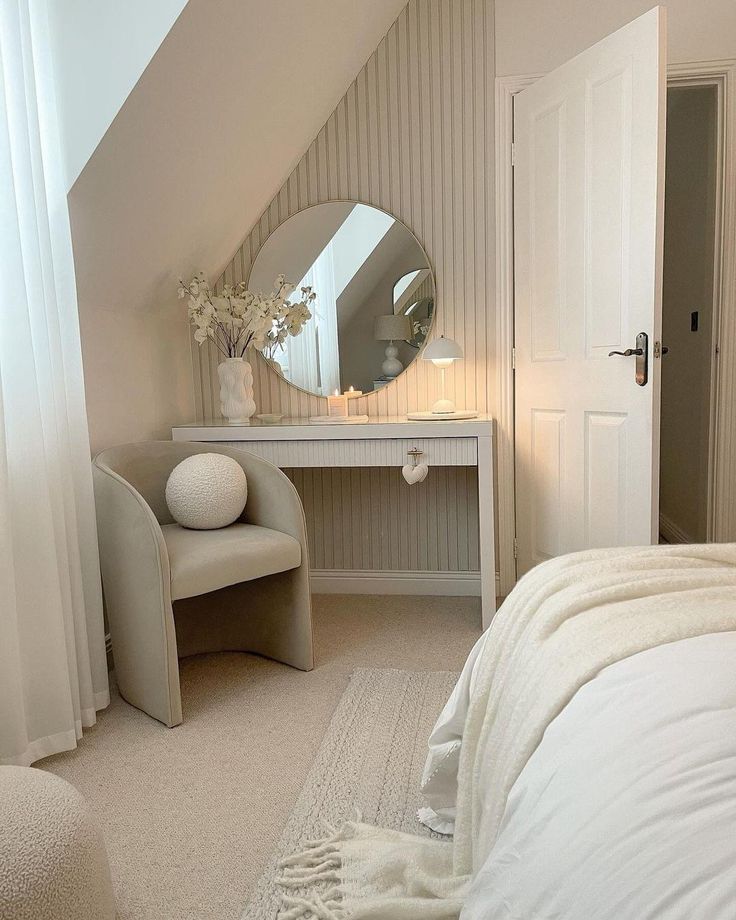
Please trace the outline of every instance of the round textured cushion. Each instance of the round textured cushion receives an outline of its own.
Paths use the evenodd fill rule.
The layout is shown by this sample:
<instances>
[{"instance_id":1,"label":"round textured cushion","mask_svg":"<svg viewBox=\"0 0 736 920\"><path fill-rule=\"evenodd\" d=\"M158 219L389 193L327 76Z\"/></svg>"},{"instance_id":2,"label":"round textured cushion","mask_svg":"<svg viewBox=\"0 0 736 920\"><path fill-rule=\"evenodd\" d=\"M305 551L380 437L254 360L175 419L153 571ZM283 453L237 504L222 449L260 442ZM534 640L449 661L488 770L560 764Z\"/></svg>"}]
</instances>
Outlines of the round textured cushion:
<instances>
[{"instance_id":1,"label":"round textured cushion","mask_svg":"<svg viewBox=\"0 0 736 920\"><path fill-rule=\"evenodd\" d=\"M247 498L247 482L245 474L239 463L231 457L216 453L199 453L191 456L180 462L172 471L167 482L165 494L167 505L175 521L185 528L205 530L226 527L238 519L244 509Z\"/></svg>"},{"instance_id":2,"label":"round textured cushion","mask_svg":"<svg viewBox=\"0 0 736 920\"><path fill-rule=\"evenodd\" d=\"M84 798L66 781L52 774L33 768L0 766L0 917L18 920L115 920L115 905L107 857L102 839L92 821Z\"/></svg>"}]
</instances>

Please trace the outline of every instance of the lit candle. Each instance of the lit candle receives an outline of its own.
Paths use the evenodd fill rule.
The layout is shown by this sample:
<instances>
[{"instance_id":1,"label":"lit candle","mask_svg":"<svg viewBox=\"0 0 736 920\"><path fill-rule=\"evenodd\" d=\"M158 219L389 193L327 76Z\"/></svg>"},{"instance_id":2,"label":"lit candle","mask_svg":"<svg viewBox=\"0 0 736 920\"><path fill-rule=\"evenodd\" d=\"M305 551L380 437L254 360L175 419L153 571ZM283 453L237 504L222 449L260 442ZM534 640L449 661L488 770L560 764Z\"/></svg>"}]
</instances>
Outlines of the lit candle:
<instances>
[{"instance_id":1,"label":"lit candle","mask_svg":"<svg viewBox=\"0 0 736 920\"><path fill-rule=\"evenodd\" d=\"M351 385L344 395L348 396L350 398L362 396L362 391L356 389Z\"/></svg>"},{"instance_id":2,"label":"lit candle","mask_svg":"<svg viewBox=\"0 0 736 920\"><path fill-rule=\"evenodd\" d=\"M329 417L347 417L349 413L348 408L348 398L346 394L340 394L336 389L335 394L327 397L328 405L328 413Z\"/></svg>"}]
</instances>

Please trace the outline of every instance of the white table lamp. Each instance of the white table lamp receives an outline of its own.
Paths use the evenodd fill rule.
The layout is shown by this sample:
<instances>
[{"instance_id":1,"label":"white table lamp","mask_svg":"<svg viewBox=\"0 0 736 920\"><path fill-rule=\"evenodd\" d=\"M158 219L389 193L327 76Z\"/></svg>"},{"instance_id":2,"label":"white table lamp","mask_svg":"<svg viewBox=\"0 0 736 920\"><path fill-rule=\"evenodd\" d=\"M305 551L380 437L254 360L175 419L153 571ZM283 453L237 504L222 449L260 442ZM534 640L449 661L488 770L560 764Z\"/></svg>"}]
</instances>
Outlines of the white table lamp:
<instances>
[{"instance_id":1,"label":"white table lamp","mask_svg":"<svg viewBox=\"0 0 736 920\"><path fill-rule=\"evenodd\" d=\"M404 369L403 365L398 358L398 350L393 341L401 341L411 338L411 324L409 318L402 314L377 315L374 322L374 338L379 341L388 341L389 345L385 348L385 359L382 365L382 371L385 377L391 379L397 377Z\"/></svg>"},{"instance_id":2,"label":"white table lamp","mask_svg":"<svg viewBox=\"0 0 736 920\"><path fill-rule=\"evenodd\" d=\"M445 398L445 370L455 361L463 358L462 348L453 340L441 336L428 343L421 355L422 359L431 361L434 365L440 369L440 399L435 402L431 410L433 415L448 415L456 412L455 406L453 402Z\"/></svg>"}]
</instances>

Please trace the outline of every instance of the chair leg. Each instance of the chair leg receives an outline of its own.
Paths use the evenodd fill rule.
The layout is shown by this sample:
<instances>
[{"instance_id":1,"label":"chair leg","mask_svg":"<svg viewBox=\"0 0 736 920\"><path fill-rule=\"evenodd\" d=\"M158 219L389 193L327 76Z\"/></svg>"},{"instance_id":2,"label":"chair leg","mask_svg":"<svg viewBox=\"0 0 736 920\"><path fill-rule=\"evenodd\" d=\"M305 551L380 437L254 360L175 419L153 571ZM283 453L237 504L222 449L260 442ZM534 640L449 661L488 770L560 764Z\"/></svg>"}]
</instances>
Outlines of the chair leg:
<instances>
[{"instance_id":1,"label":"chair leg","mask_svg":"<svg viewBox=\"0 0 736 920\"><path fill-rule=\"evenodd\" d=\"M117 643L117 637L112 615L111 620L115 674L120 695L129 703L169 727L173 727L183 722L177 649L172 612L163 615L165 626L159 641L153 642L149 639L144 643L122 645L127 633L121 630L121 641Z\"/></svg>"},{"instance_id":2,"label":"chair leg","mask_svg":"<svg viewBox=\"0 0 736 920\"><path fill-rule=\"evenodd\" d=\"M201 653L227 650L253 652L303 670L311 670L314 665L310 591L307 566L302 566L296 569L236 585L196 597L174 602L174 616L180 657Z\"/></svg>"},{"instance_id":3,"label":"chair leg","mask_svg":"<svg viewBox=\"0 0 736 920\"><path fill-rule=\"evenodd\" d=\"M168 728L172 728L182 723L183 719L178 674L177 670L175 692L166 687L156 688L150 687L142 694L137 692L138 688L123 687L118 685L119 694L126 702L162 723Z\"/></svg>"}]
</instances>

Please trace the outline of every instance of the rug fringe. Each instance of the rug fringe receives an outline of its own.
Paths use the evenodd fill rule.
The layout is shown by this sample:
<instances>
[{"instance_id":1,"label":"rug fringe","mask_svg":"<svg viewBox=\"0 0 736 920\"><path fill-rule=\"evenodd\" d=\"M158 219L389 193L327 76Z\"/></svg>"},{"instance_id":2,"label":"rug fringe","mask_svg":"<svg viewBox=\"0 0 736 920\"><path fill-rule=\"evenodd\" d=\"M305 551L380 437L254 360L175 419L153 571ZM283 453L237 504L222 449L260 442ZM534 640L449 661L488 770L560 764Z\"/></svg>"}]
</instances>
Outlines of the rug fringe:
<instances>
[{"instance_id":1,"label":"rug fringe","mask_svg":"<svg viewBox=\"0 0 736 920\"><path fill-rule=\"evenodd\" d=\"M314 894L311 898L292 897L284 895L282 899L282 909L279 913L278 920L340 920L344 915L341 905L342 896L338 886L325 892L324 898Z\"/></svg>"},{"instance_id":2,"label":"rug fringe","mask_svg":"<svg viewBox=\"0 0 736 920\"><path fill-rule=\"evenodd\" d=\"M356 811L354 817L337 828L325 821L320 821L325 833L324 837L307 841L302 850L280 860L278 865L282 872L275 880L275 884L285 890L281 897L281 908L277 920L340 920L344 915L342 890L339 886L342 864L339 842L351 836L357 821L361 821L361 814ZM305 889L313 886L324 890L302 895L294 893L294 889Z\"/></svg>"}]
</instances>

